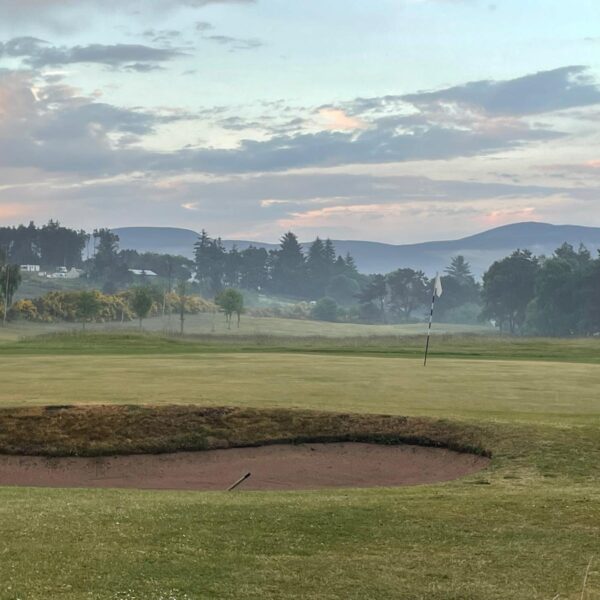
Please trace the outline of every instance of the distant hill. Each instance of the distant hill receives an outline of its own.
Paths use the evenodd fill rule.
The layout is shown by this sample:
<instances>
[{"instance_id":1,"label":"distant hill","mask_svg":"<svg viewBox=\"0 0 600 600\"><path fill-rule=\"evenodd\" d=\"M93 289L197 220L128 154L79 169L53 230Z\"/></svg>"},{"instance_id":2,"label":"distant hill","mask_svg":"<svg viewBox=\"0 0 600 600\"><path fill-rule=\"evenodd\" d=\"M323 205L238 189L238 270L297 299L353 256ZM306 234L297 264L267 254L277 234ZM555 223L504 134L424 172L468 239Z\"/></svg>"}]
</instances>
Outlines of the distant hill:
<instances>
[{"instance_id":1,"label":"distant hill","mask_svg":"<svg viewBox=\"0 0 600 600\"><path fill-rule=\"evenodd\" d=\"M401 267L410 267L423 270L430 275L445 268L452 256L463 254L471 264L475 274L481 275L492 262L507 255L517 248L528 249L534 253L550 255L562 243L567 242L578 248L581 243L594 253L600 248L600 227L588 227L569 225L556 225L534 222L523 222L503 226L457 240L434 241L415 244L395 245L376 242L349 240L333 240L338 254L345 255L348 251L355 259L360 271L366 273L385 273ZM163 227L130 227L112 229L119 236L121 248L162 253L178 254L189 257L193 255L193 246L198 236L197 232L186 229ZM241 251L251 245L268 249L275 249L278 244L273 244L240 240L222 240L227 249L236 245ZM306 247L310 242L302 244Z\"/></svg>"}]
</instances>

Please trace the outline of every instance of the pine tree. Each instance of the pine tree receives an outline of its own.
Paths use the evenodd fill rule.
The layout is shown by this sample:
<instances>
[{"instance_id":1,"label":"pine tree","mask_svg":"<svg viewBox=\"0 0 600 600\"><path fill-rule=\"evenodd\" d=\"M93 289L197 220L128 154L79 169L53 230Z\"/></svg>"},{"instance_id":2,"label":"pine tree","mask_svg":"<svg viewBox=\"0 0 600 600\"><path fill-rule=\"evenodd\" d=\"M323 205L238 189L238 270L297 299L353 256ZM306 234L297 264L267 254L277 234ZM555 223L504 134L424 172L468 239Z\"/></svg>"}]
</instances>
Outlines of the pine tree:
<instances>
[{"instance_id":1,"label":"pine tree","mask_svg":"<svg viewBox=\"0 0 600 600\"><path fill-rule=\"evenodd\" d=\"M466 261L464 256L460 255L451 258L451 264L445 270L447 275L456 279L460 283L466 283L474 280L471 270L470 264Z\"/></svg>"},{"instance_id":2,"label":"pine tree","mask_svg":"<svg viewBox=\"0 0 600 600\"><path fill-rule=\"evenodd\" d=\"M225 271L226 252L223 246L220 238L214 239L210 238L205 230L203 229L199 238L194 246L196 269L196 277L206 289L208 293L215 295L222 290Z\"/></svg>"},{"instance_id":3,"label":"pine tree","mask_svg":"<svg viewBox=\"0 0 600 600\"><path fill-rule=\"evenodd\" d=\"M274 291L287 295L298 297L302 297L305 291L306 283L306 264L304 255L296 235L291 232L287 232L280 240L280 247L278 251L273 252L271 257L272 265L272 284Z\"/></svg>"},{"instance_id":4,"label":"pine tree","mask_svg":"<svg viewBox=\"0 0 600 600\"><path fill-rule=\"evenodd\" d=\"M318 236L310 246L306 262L308 281L308 292L310 296L317 299L323 297L325 287L327 283L328 275L326 256L326 246Z\"/></svg>"},{"instance_id":5,"label":"pine tree","mask_svg":"<svg viewBox=\"0 0 600 600\"><path fill-rule=\"evenodd\" d=\"M358 269L355 262L354 258L351 256L349 252L348 251L344 260L346 267L346 273L348 276L357 275L358 273Z\"/></svg>"}]
</instances>

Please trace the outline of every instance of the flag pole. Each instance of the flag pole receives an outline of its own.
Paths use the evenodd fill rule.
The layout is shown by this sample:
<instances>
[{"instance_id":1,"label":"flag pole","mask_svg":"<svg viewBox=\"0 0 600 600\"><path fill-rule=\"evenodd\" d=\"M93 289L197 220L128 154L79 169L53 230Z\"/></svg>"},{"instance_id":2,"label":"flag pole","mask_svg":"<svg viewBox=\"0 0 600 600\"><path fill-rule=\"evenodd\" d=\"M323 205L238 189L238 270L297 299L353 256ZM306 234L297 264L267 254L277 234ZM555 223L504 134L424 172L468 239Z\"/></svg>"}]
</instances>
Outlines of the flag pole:
<instances>
[{"instance_id":1,"label":"flag pole","mask_svg":"<svg viewBox=\"0 0 600 600\"><path fill-rule=\"evenodd\" d=\"M441 282L440 279L439 274L436 274L433 287L431 305L428 328L423 366L425 367L427 364L428 351L430 342L430 338L433 316L435 302L436 296L440 296L442 292Z\"/></svg>"}]
</instances>

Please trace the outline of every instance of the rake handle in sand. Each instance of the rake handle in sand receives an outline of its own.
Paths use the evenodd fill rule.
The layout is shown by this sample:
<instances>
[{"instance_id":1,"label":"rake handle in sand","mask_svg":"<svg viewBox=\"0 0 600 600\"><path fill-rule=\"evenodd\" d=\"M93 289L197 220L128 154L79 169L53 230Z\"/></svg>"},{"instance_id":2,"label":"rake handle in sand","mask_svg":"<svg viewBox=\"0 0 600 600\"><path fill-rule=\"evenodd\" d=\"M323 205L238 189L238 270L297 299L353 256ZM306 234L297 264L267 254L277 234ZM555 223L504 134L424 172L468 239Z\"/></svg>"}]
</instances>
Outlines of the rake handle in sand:
<instances>
[{"instance_id":1,"label":"rake handle in sand","mask_svg":"<svg viewBox=\"0 0 600 600\"><path fill-rule=\"evenodd\" d=\"M251 472L247 473L241 477L228 488L227 491L231 491L234 489L251 476Z\"/></svg>"}]
</instances>

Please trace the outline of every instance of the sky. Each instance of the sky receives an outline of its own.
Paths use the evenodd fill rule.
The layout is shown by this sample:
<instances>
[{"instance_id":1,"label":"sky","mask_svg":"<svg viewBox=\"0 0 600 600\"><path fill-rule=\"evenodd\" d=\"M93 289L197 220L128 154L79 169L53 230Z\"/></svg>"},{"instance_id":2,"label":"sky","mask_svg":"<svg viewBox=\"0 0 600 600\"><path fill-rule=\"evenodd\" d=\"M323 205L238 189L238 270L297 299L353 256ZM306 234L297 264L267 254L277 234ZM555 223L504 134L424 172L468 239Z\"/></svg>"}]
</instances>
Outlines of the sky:
<instances>
[{"instance_id":1,"label":"sky","mask_svg":"<svg viewBox=\"0 0 600 600\"><path fill-rule=\"evenodd\" d=\"M203 230L226 239L275 241L289 229L305 240L321 237L402 243L457 238L507 223L529 221L600 226L600 1L589 0L302 0L0 0L0 225L57 220L70 227L169 226Z\"/></svg>"}]
</instances>

